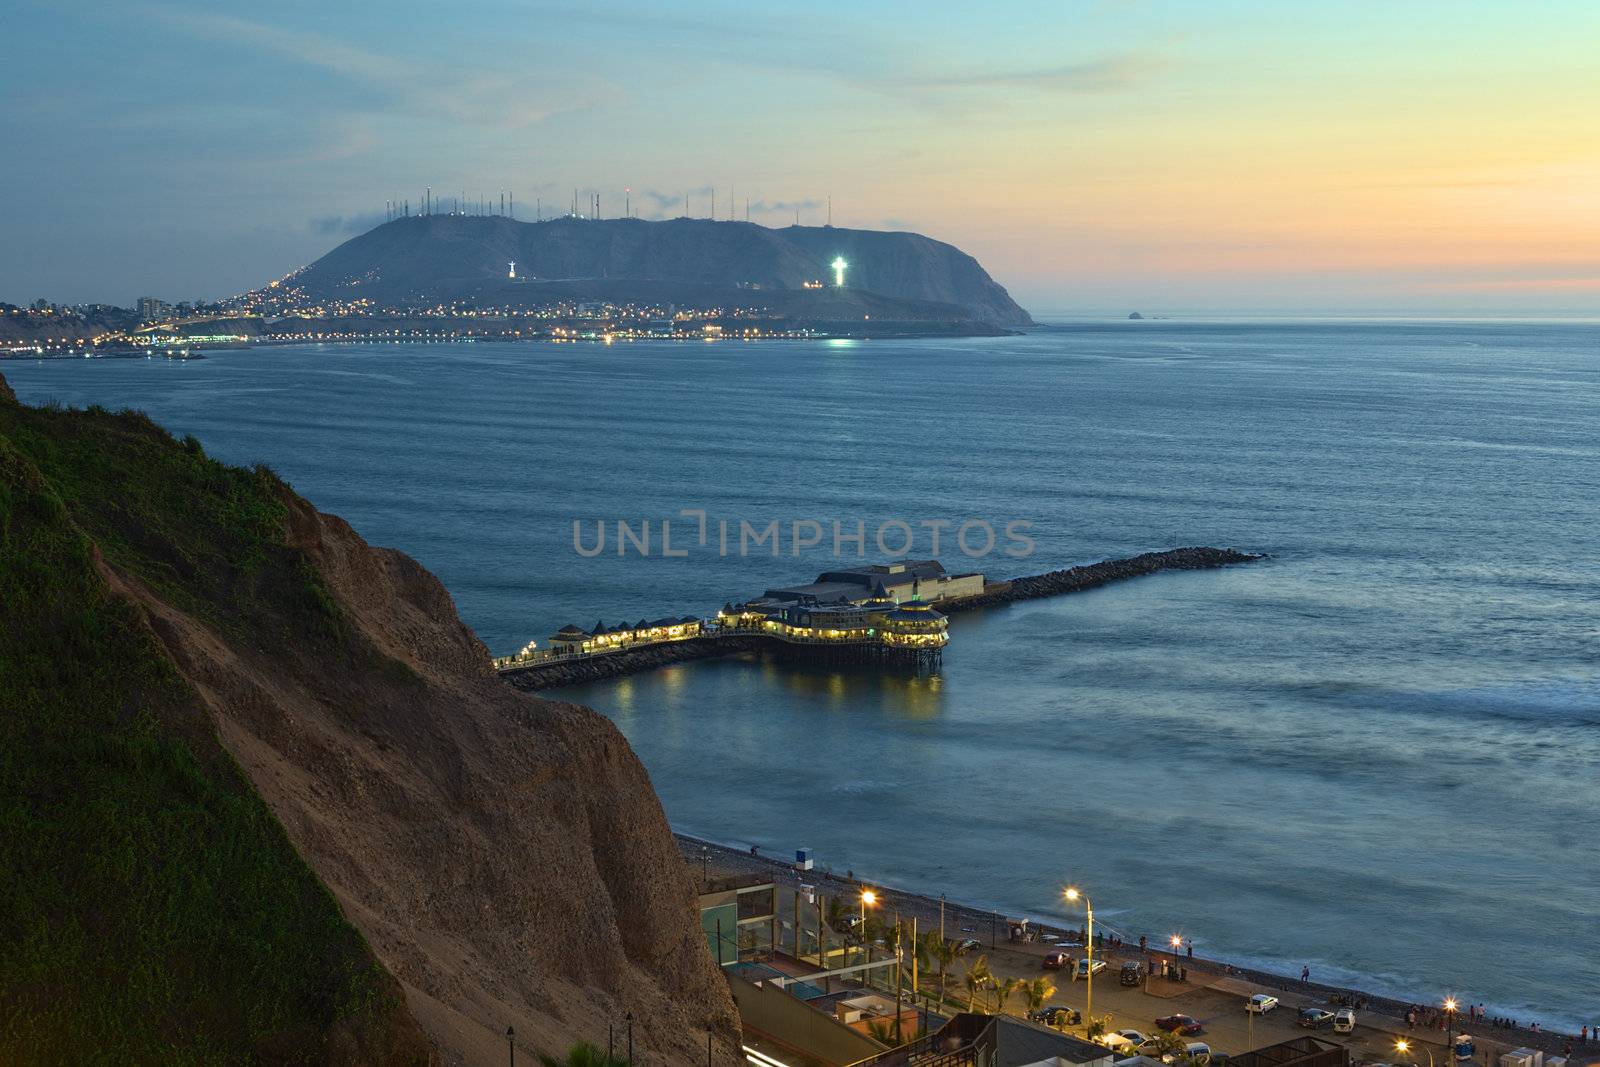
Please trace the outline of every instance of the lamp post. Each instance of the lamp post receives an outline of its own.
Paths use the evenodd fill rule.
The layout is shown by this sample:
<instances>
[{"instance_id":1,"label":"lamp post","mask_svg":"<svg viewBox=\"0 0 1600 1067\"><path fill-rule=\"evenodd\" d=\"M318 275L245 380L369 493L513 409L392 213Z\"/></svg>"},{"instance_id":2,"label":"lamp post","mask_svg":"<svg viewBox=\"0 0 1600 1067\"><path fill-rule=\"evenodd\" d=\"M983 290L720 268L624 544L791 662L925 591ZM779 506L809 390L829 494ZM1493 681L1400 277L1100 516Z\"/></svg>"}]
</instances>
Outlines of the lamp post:
<instances>
[{"instance_id":1,"label":"lamp post","mask_svg":"<svg viewBox=\"0 0 1600 1067\"><path fill-rule=\"evenodd\" d=\"M1091 899L1075 887L1068 887L1064 892L1065 897L1069 902L1074 902L1081 898L1085 904L1087 922L1085 942L1086 980L1086 1005L1085 1018L1086 1034L1093 1023L1092 1003L1093 957L1093 914Z\"/></svg>"},{"instance_id":2,"label":"lamp post","mask_svg":"<svg viewBox=\"0 0 1600 1067\"><path fill-rule=\"evenodd\" d=\"M861 894L860 901L860 920L858 930L858 934L863 950L863 957L865 962L870 962L870 949L867 942L865 921L867 908L876 904L876 894L871 889L864 889Z\"/></svg>"},{"instance_id":3,"label":"lamp post","mask_svg":"<svg viewBox=\"0 0 1600 1067\"><path fill-rule=\"evenodd\" d=\"M1178 969L1178 962L1179 954L1182 944L1182 937L1177 934L1172 934L1169 941L1172 951L1172 963L1169 978L1174 977Z\"/></svg>"},{"instance_id":4,"label":"lamp post","mask_svg":"<svg viewBox=\"0 0 1600 1067\"><path fill-rule=\"evenodd\" d=\"M1456 999L1447 997L1442 1004L1447 1020L1447 1039L1445 1047L1447 1064L1454 1067L1456 1060L1454 1052L1453 1030L1457 1007Z\"/></svg>"},{"instance_id":5,"label":"lamp post","mask_svg":"<svg viewBox=\"0 0 1600 1067\"><path fill-rule=\"evenodd\" d=\"M1396 1041L1395 1046L1397 1053L1404 1054L1408 1052L1411 1044L1405 1039L1400 1039ZM1429 1067L1434 1067L1434 1060L1432 1056L1431 1049L1424 1044L1424 1048L1428 1055Z\"/></svg>"},{"instance_id":6,"label":"lamp post","mask_svg":"<svg viewBox=\"0 0 1600 1067\"><path fill-rule=\"evenodd\" d=\"M515 1038L514 1026L508 1026L506 1033L508 1043L508 1055L509 1067L514 1067L515 1063L515 1055L514 1036Z\"/></svg>"}]
</instances>

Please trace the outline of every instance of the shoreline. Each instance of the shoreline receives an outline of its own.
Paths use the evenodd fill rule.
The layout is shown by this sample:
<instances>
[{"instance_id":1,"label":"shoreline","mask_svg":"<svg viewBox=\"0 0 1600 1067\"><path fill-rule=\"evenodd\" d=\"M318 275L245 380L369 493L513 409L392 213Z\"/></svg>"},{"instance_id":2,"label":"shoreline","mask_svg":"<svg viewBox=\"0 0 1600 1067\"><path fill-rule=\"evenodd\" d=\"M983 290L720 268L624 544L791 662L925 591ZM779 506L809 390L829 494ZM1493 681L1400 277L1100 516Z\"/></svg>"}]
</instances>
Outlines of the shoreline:
<instances>
[{"instance_id":1,"label":"shoreline","mask_svg":"<svg viewBox=\"0 0 1600 1067\"><path fill-rule=\"evenodd\" d=\"M673 829L685 861L698 879L697 865L704 859L708 868L723 874L758 874L782 885L809 884L828 896L854 893L867 884L892 895L901 915L936 921L943 902L947 938L970 937L989 946L1010 945L1002 931L1006 914L962 901L856 877L851 870L842 874L821 865L801 875L789 861L741 849ZM1414 1003L1428 1010L1431 1000L1424 997L1413 1002L1348 986L1313 981L1304 983L1290 975L1234 964L1227 960L1198 956L1180 956L1181 965L1203 978L1230 979L1276 992L1318 994L1331 1008L1333 995L1357 996L1366 1001L1360 1012L1381 1016L1398 1032L1406 1032L1416 1041L1443 1044L1446 1030L1418 1022L1413 1032L1406 1027L1405 1014ZM1455 1033L1471 1033L1480 1046L1529 1047L1560 1056L1569 1040L1574 1043L1574 1062L1581 1062L1582 1056L1600 1057L1600 1036L1592 1034L1587 1044L1579 1044L1575 1033L1492 1026L1493 1010L1482 1023L1457 1017ZM1121 956L1140 955L1156 958L1174 956L1157 937L1151 939L1149 950L1140 954L1136 942L1125 942L1115 950ZM1027 917L1030 927L1062 937L1076 928Z\"/></svg>"}]
</instances>

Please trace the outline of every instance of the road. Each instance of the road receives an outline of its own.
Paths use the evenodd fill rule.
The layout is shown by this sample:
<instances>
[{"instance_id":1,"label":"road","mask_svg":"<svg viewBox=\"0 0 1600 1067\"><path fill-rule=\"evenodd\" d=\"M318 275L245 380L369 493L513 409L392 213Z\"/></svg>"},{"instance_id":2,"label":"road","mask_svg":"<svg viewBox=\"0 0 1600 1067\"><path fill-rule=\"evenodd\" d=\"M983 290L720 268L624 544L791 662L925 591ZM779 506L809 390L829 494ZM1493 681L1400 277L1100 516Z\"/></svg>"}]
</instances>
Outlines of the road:
<instances>
[{"instance_id":1,"label":"road","mask_svg":"<svg viewBox=\"0 0 1600 1067\"><path fill-rule=\"evenodd\" d=\"M1112 954L1110 966L1095 976L1093 984L1094 1010L1096 1017L1112 1016L1108 1029L1134 1028L1148 1035L1158 1033L1153 1020L1171 1014L1187 1014L1203 1024L1204 1032L1189 1039L1207 1043L1215 1051L1236 1054L1311 1033L1296 1022L1302 1006L1334 1007L1316 997L1266 990L1281 999L1277 1009L1255 1018L1243 1008L1254 987L1235 980L1190 974L1187 984L1152 978L1149 988L1120 986L1117 969L1122 959L1140 959L1139 952L1126 950ZM1410 1034L1385 1017L1372 1015L1366 1025L1360 1012L1355 1032L1346 1036L1322 1029L1314 1035L1349 1047L1353 1062L1395 1062L1401 1058L1394 1048L1397 1033L1404 1033L1412 1046L1412 1053L1426 1062L1425 1042L1431 1044L1436 1063L1443 1067L1444 1033L1420 1030ZM1062 971L1044 970L1043 955L1055 949L1050 944L1002 943L995 948L974 950L974 955L986 952L991 968L1000 976L1028 978L1047 975L1057 984L1057 992L1049 1002L1087 1011L1088 983ZM1081 947L1065 946L1071 956L1082 955ZM954 973L960 975L965 963L957 963Z\"/></svg>"}]
</instances>

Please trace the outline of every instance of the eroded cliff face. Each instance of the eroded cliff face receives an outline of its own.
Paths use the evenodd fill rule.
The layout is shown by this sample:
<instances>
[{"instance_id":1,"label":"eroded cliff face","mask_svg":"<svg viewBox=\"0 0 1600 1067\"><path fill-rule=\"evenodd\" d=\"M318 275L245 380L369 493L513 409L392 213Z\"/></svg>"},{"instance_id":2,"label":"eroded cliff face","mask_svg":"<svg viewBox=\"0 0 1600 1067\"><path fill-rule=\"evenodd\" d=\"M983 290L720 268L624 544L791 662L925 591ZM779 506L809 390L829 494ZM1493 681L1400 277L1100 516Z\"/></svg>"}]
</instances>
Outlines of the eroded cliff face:
<instances>
[{"instance_id":1,"label":"eroded cliff face","mask_svg":"<svg viewBox=\"0 0 1600 1067\"><path fill-rule=\"evenodd\" d=\"M599 1044L632 1013L636 1060L655 1064L705 1062L708 1027L721 1065L739 1062L736 1010L703 940L691 883L646 773L618 731L598 713L517 693L495 679L485 648L461 622L444 587L417 563L398 552L369 546L343 521L316 511L269 475L257 475L282 506L270 520L284 542L262 566L303 575L306 589L280 602L259 592L241 594L238 576L189 580L194 565L147 567L148 522L124 537L111 531L119 516L98 513L93 492L67 501L91 538L102 525L115 546L94 563L110 591L136 607L173 666L211 715L219 738L380 961L404 987L406 1008L435 1042L445 1064L505 1063L507 1027L515 1027L518 1052L559 1054L581 1039ZM138 418L129 432L159 439L150 447L185 448ZM185 492L208 492L203 476Z\"/></svg>"},{"instance_id":2,"label":"eroded cliff face","mask_svg":"<svg viewBox=\"0 0 1600 1067\"><path fill-rule=\"evenodd\" d=\"M616 727L590 709L525 697L495 678L486 649L460 621L442 584L406 555L368 546L347 524L292 498L290 543L312 562L359 636L391 663L363 671L307 648L236 648L125 579L121 583L149 612L155 631L216 715L220 737L287 829L292 840L404 988L411 1011L438 1044L446 1063L502 1063L509 1026L523 1048L558 1053L580 1039L604 1045L608 1028L633 1013L636 1048L661 1064L703 1061L706 1028L711 1026L724 1063L736 1063L736 1012L699 929L694 891L647 775Z\"/></svg>"}]
</instances>

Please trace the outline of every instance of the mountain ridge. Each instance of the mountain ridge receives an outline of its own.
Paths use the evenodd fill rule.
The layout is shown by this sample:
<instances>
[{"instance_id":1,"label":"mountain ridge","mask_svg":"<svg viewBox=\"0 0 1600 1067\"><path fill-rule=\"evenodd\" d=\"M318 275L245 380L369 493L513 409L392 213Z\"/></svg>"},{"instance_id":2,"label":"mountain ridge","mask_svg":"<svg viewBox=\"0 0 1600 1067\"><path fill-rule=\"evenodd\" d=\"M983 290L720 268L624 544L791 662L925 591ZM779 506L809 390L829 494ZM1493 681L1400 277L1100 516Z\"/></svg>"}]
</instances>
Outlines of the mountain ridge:
<instances>
[{"instance_id":1,"label":"mountain ridge","mask_svg":"<svg viewBox=\"0 0 1600 1067\"><path fill-rule=\"evenodd\" d=\"M1033 325L1031 318L972 256L949 244L916 233L798 226L775 229L752 223L683 218L667 220L559 218L531 223L501 216L435 215L398 218L350 239L275 285L312 301L368 299L385 306L411 306L456 300L514 301L519 294L508 276L514 260L520 280L548 282L626 281L687 283L739 292L754 305L762 292L806 292L810 282L832 287L831 261L842 256L848 263L845 287L894 299L957 307L982 324L1005 328Z\"/></svg>"}]
</instances>

